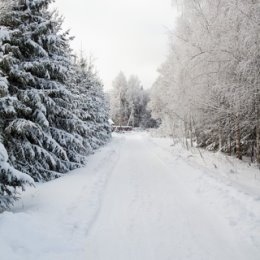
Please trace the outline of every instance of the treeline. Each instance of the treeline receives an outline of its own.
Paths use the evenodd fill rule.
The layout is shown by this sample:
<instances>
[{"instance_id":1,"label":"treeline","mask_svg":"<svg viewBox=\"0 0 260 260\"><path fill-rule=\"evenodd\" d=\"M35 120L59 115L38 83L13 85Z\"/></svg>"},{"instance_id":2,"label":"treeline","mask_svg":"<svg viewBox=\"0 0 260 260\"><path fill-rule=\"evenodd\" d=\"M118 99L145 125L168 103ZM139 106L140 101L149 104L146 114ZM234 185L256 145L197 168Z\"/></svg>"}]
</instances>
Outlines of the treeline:
<instances>
[{"instance_id":1,"label":"treeline","mask_svg":"<svg viewBox=\"0 0 260 260\"><path fill-rule=\"evenodd\" d=\"M0 194L0 211L9 207L17 198L18 192L28 184L33 186L33 182L49 181L60 176L69 171L82 166L86 164L86 156L90 154L101 145L105 144L110 139L110 127L108 123L108 109L105 102L102 84L95 72L91 63L81 55L78 59L73 55L69 45L71 38L68 32L62 32L62 20L55 10L51 12L48 8L52 0L2 0L0 4L0 143Z\"/></svg>"},{"instance_id":2,"label":"treeline","mask_svg":"<svg viewBox=\"0 0 260 260\"><path fill-rule=\"evenodd\" d=\"M110 111L111 117L113 121L116 125L125 126L129 126L145 128L151 128L155 127L159 124L156 120L152 119L150 110L147 109L147 105L150 100L149 95L149 91L143 89L141 82L137 76L131 75L127 81L127 79L123 72L120 72L113 82L113 88L109 94L110 107Z\"/></svg>"},{"instance_id":3,"label":"treeline","mask_svg":"<svg viewBox=\"0 0 260 260\"><path fill-rule=\"evenodd\" d=\"M150 105L154 117L162 120L161 130L170 135L184 137L189 141L189 145L197 145L212 150L219 150L231 154L235 154L240 160L244 154L260 164L260 21L260 6L258 0L214 0L180 0L173 3L178 9L180 14L178 18L176 28L170 33L170 51L167 59L160 69L160 75L153 87Z\"/></svg>"}]
</instances>

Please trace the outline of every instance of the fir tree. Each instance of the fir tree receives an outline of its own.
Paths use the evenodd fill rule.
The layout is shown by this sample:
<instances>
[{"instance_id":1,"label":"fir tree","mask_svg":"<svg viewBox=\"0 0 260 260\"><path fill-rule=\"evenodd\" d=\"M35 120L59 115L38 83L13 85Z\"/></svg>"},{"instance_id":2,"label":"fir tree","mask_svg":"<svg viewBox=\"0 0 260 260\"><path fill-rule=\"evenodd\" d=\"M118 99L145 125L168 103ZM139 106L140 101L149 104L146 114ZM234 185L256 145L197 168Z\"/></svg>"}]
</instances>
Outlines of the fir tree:
<instances>
[{"instance_id":1,"label":"fir tree","mask_svg":"<svg viewBox=\"0 0 260 260\"><path fill-rule=\"evenodd\" d=\"M8 162L8 156L6 151L3 145L0 142L0 212L1 212L9 208L13 203L13 202L17 200L19 195L19 191L24 189L26 185L33 185L33 179L29 176L28 175L23 173L16 170L12 167L10 165Z\"/></svg>"},{"instance_id":2,"label":"fir tree","mask_svg":"<svg viewBox=\"0 0 260 260\"><path fill-rule=\"evenodd\" d=\"M72 112L75 108L75 98L67 88L66 83L71 68L69 42L70 38L67 32L63 33L61 29L62 21L55 12L50 13L47 9L51 0L17 0L2 2L6 7L0 18L0 25L2 38L0 46L0 70L3 77L7 79L8 89L10 96L6 101L10 106L8 115L4 115L2 119L2 131L4 143L10 157L10 162L16 169L30 174L36 181L53 179L68 171L80 166L85 163L89 148L85 141L89 134L89 130L81 119Z\"/></svg>"},{"instance_id":3,"label":"fir tree","mask_svg":"<svg viewBox=\"0 0 260 260\"><path fill-rule=\"evenodd\" d=\"M3 122L2 118L5 118L14 114L15 114L14 105L17 101L9 96L7 80L0 75L0 212L1 212L9 208L18 197L20 190L24 190L25 186L33 184L33 180L26 174L20 172L11 167L8 161L8 156L7 152L5 148L1 142L1 134L3 130L2 125L3 127Z\"/></svg>"},{"instance_id":4,"label":"fir tree","mask_svg":"<svg viewBox=\"0 0 260 260\"><path fill-rule=\"evenodd\" d=\"M76 112L75 112L78 116L84 123L89 130L89 134L87 140L93 150L103 145L109 140L111 135L111 130L108 122L109 116L108 110L109 112L108 106L106 102L102 83L94 69L92 61L85 58L81 54L77 61L75 65L75 74L77 76L73 78L72 87L73 92L76 96L77 101L77 108Z\"/></svg>"}]
</instances>

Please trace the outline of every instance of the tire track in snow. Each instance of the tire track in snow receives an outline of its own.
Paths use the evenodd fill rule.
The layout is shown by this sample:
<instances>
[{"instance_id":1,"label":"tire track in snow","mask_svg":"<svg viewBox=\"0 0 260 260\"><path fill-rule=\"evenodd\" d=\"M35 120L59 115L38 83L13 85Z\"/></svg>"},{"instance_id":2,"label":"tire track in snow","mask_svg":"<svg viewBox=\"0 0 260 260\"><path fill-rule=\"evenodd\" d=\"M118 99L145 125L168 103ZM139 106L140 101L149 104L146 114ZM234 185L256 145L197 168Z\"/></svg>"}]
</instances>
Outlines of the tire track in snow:
<instances>
[{"instance_id":1,"label":"tire track in snow","mask_svg":"<svg viewBox=\"0 0 260 260\"><path fill-rule=\"evenodd\" d=\"M99 161L98 165L91 167L86 167L86 171L93 175L95 179L92 185L90 191L88 185L84 186L81 191L78 197L73 202L67 210L68 214L64 217L64 221L70 228L69 235L71 242L78 245L77 247L84 252L84 245L85 241L96 221L98 217L100 210L102 206L104 196L107 184L120 158L121 148L125 140L121 137L114 141L112 149L108 154Z\"/></svg>"}]
</instances>

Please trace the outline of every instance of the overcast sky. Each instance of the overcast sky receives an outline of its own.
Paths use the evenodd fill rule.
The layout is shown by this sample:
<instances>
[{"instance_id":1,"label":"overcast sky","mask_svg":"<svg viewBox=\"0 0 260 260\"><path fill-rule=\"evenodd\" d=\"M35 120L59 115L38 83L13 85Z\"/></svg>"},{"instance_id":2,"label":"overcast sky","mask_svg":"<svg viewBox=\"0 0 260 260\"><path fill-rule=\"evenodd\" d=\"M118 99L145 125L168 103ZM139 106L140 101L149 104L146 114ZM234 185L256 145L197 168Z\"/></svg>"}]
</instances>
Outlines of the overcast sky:
<instances>
[{"instance_id":1,"label":"overcast sky","mask_svg":"<svg viewBox=\"0 0 260 260\"><path fill-rule=\"evenodd\" d=\"M174 21L174 11L171 6L171 0L76 0L70 1L56 0L56 6L59 11L65 18L64 29L71 29L71 34L76 37L72 44L73 50L78 51L82 48L88 54L92 54L96 59L95 63L101 77L105 85L105 89L111 88L112 82L119 72L122 71L128 76L132 74L138 75L142 82L145 88L150 88L157 76L157 69L166 57L168 45L167 34L167 28L172 28Z\"/></svg>"}]
</instances>

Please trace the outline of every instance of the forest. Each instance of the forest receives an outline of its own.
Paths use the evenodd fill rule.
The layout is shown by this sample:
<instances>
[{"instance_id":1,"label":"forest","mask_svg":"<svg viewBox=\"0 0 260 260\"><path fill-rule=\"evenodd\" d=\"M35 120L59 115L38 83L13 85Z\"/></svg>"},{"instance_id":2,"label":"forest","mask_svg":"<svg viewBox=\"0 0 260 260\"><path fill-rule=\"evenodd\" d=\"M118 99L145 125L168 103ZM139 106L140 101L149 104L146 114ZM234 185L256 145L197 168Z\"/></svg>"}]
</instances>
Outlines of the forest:
<instances>
[{"instance_id":1,"label":"forest","mask_svg":"<svg viewBox=\"0 0 260 260\"><path fill-rule=\"evenodd\" d=\"M113 83L112 90L110 90L108 94L108 98L110 106L110 115L113 120L114 124L120 126L128 126L135 127L143 129L151 128L155 128L159 126L159 121L152 118L150 109L148 109L148 104L150 101L150 89L146 90L144 89L138 76L132 75L127 79L123 72L120 72L114 80Z\"/></svg>"},{"instance_id":2,"label":"forest","mask_svg":"<svg viewBox=\"0 0 260 260\"><path fill-rule=\"evenodd\" d=\"M153 86L151 92L151 99L149 106L155 119L160 119L162 123L160 129L163 134L177 138L187 147L197 146L213 151L221 151L230 155L235 154L239 160L244 156L250 157L252 162L260 163L260 19L259 0L232 0L228 1L218 0L213 1L209 0L178 0L171 3L180 11L174 29L169 31L169 43L170 49L167 58L158 70L160 74Z\"/></svg>"}]
</instances>

